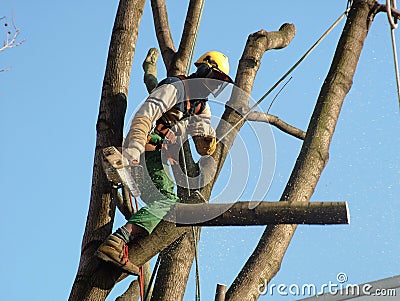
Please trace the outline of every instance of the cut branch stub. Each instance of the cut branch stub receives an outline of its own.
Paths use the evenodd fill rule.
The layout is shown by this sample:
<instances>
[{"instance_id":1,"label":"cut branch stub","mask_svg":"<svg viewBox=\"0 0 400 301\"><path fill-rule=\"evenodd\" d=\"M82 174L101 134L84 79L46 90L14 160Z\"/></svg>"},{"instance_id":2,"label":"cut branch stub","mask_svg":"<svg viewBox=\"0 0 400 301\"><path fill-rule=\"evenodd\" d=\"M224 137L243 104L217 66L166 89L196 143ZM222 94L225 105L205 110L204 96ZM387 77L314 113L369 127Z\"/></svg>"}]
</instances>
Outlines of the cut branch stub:
<instances>
[{"instance_id":1,"label":"cut branch stub","mask_svg":"<svg viewBox=\"0 0 400 301\"><path fill-rule=\"evenodd\" d=\"M167 68L167 70L171 63L175 52L175 48L174 44L170 30L166 5L165 0L151 0L151 4L156 34L158 42L161 52L164 63Z\"/></svg>"},{"instance_id":2,"label":"cut branch stub","mask_svg":"<svg viewBox=\"0 0 400 301\"><path fill-rule=\"evenodd\" d=\"M252 112L248 114L247 119L249 121L253 121L269 123L269 124L273 125L282 131L299 139L304 140L306 133L300 129L293 126L285 122L278 117L277 116L261 112Z\"/></svg>"},{"instance_id":3,"label":"cut branch stub","mask_svg":"<svg viewBox=\"0 0 400 301\"><path fill-rule=\"evenodd\" d=\"M248 111L250 97L255 78L259 68L261 59L263 55L267 50L276 49L280 49L287 46L294 37L296 30L293 24L284 23L277 32L269 32L262 30L252 34L248 38L242 56L239 62L238 68L235 80L235 84L238 88L233 90L230 100L228 101L220 123L216 129L217 137L221 137L230 130L232 126L236 127L237 131L233 131L224 138L224 143L219 143L213 155L215 162L217 162L217 169L215 173L215 180L202 190L202 194L207 198L211 195L211 191L236 136L245 121L241 114Z\"/></svg>"},{"instance_id":4,"label":"cut branch stub","mask_svg":"<svg viewBox=\"0 0 400 301\"><path fill-rule=\"evenodd\" d=\"M235 80L236 85L246 94L250 96L255 78L260 65L261 58L266 51L274 49L280 49L286 47L291 42L295 35L296 32L295 25L286 23L280 27L279 31L269 32L262 30L254 33L249 36L242 56L239 62L238 71ZM233 97L234 102L229 100L228 105L234 108L247 108L249 105L249 99L245 97Z\"/></svg>"},{"instance_id":5,"label":"cut branch stub","mask_svg":"<svg viewBox=\"0 0 400 301\"><path fill-rule=\"evenodd\" d=\"M148 52L146 57L142 65L144 72L144 82L149 93L158 85L157 72L157 68L156 63L158 59L159 54L158 49L154 48L150 48Z\"/></svg>"}]
</instances>

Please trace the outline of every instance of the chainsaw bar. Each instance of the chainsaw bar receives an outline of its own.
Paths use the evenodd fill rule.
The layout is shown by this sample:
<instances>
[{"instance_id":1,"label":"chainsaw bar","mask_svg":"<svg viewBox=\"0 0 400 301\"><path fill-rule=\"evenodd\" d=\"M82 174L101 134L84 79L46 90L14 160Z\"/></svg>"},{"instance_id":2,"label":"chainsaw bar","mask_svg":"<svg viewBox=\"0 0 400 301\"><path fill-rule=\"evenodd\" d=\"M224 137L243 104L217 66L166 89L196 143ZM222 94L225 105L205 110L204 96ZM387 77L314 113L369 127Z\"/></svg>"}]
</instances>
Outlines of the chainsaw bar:
<instances>
[{"instance_id":1,"label":"chainsaw bar","mask_svg":"<svg viewBox=\"0 0 400 301\"><path fill-rule=\"evenodd\" d=\"M118 149L113 146L102 149L105 160L102 161L104 170L106 174L108 180L112 182L116 185L121 185L125 186L134 197L140 197L140 191L137 184L130 174L130 169L128 160L122 156Z\"/></svg>"}]
</instances>

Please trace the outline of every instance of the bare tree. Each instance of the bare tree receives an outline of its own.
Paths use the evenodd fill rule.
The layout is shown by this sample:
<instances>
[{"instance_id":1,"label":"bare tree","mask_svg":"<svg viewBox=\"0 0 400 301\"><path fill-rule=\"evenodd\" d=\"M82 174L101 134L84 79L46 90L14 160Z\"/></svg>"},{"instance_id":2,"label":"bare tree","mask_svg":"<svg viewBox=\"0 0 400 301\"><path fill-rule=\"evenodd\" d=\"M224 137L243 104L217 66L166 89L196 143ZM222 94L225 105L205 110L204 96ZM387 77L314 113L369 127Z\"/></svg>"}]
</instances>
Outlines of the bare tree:
<instances>
[{"instance_id":1,"label":"bare tree","mask_svg":"<svg viewBox=\"0 0 400 301\"><path fill-rule=\"evenodd\" d=\"M20 40L19 37L20 33L20 29L16 26L14 19L14 15L12 15L11 21L11 25L6 16L0 17L0 20L2 24L5 31L5 36L2 47L1 45L0 48L0 52L4 51L7 49L15 48L15 47L19 46L25 42L25 40ZM7 69L0 69L0 72L5 72L10 70L10 68L5 68Z\"/></svg>"},{"instance_id":2,"label":"bare tree","mask_svg":"<svg viewBox=\"0 0 400 301\"><path fill-rule=\"evenodd\" d=\"M101 166L101 151L105 146L121 146L123 121L126 107L130 71L144 0L120 0L111 40L97 124L97 137L90 204L79 267L69 300L104 300L117 281L127 277L119 269L96 259L92 254L111 231L117 202L124 209L122 199L107 180ZM247 116L247 120L267 122L304 141L295 166L280 200L291 202L308 202L328 161L330 144L345 96L350 89L362 47L375 13L387 9L378 5L376 0L354 0L328 74L323 85L307 130L303 132L274 116L261 113L253 113ZM171 301L182 300L194 254L193 236L190 227L176 227L172 222L162 221L150 236L135 241L130 247L130 260L139 267L163 250L162 261L151 300L164 300ZM258 300L260 284L270 280L278 271L287 248L297 225L275 225L267 227L255 250L225 294L225 290L218 292L218 300ZM153 17L162 57L169 75L184 74L197 29L194 20L198 19L202 8L202 0L190 0L180 44L176 51L169 28L165 0L152 0ZM262 56L267 50L285 48L295 36L295 27L291 24L284 24L278 31L270 32L263 30L250 34L238 65L234 84L250 96ZM216 134L220 136L234 125L238 131L231 131L218 146L213 156L218 165L213 180L200 191L208 200L226 158L239 130L245 122L242 112L249 108L249 99L245 97L232 97L227 106ZM151 50L144 64L146 85L149 91L157 84L155 64L157 51ZM188 156L189 173L196 169L196 164ZM180 197L187 202L187 196L181 188ZM185 144L185 154L190 154L190 147ZM130 208L120 210L129 213Z\"/></svg>"}]
</instances>

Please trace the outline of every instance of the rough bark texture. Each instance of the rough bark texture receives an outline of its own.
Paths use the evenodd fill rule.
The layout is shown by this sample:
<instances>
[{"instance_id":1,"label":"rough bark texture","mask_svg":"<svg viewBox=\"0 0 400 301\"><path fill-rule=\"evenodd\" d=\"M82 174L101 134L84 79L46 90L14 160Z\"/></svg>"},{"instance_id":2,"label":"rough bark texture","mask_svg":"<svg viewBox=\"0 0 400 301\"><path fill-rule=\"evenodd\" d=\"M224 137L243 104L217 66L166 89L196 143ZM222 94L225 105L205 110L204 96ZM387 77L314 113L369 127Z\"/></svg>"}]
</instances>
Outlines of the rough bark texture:
<instances>
[{"instance_id":1,"label":"rough bark texture","mask_svg":"<svg viewBox=\"0 0 400 301\"><path fill-rule=\"evenodd\" d=\"M172 75L182 74L182 70L185 74L191 56L192 48L195 44L201 15L204 3L205 0L191 0L189 3L188 11L186 16L185 25L183 30L179 47L171 65L169 67L169 74Z\"/></svg>"},{"instance_id":2,"label":"rough bark texture","mask_svg":"<svg viewBox=\"0 0 400 301\"><path fill-rule=\"evenodd\" d=\"M215 301L225 301L226 289L226 285L221 284L217 284L215 299Z\"/></svg>"},{"instance_id":3,"label":"rough bark texture","mask_svg":"<svg viewBox=\"0 0 400 301\"><path fill-rule=\"evenodd\" d=\"M121 296L117 297L115 301L128 301L139 300L140 295L139 284L137 280L135 280L131 282L128 288Z\"/></svg>"},{"instance_id":4,"label":"rough bark texture","mask_svg":"<svg viewBox=\"0 0 400 301\"><path fill-rule=\"evenodd\" d=\"M171 214L176 218L177 226L243 226L258 225L281 224L349 224L348 208L346 202L314 202L310 203L290 202L275 202L255 201L245 202L217 204L176 204Z\"/></svg>"},{"instance_id":5,"label":"rough bark texture","mask_svg":"<svg viewBox=\"0 0 400 301\"><path fill-rule=\"evenodd\" d=\"M82 243L81 257L77 275L72 288L69 299L71 301L94 300L104 300L116 281L122 275L114 269L107 269L108 265L100 261L93 256L96 249L112 230L115 210L115 202L111 197L112 188L107 180L102 168L102 148L110 146L121 146L123 136L123 123L125 114L128 89L132 62L138 30L144 6L144 0L131 1L127 0L121 0L118 9L112 34L104 79L98 119L96 127L97 131L96 148L95 153L91 195L89 209L85 231Z\"/></svg>"},{"instance_id":6,"label":"rough bark texture","mask_svg":"<svg viewBox=\"0 0 400 301\"><path fill-rule=\"evenodd\" d=\"M190 230L173 243L160 254L161 258L160 268L158 271L151 301L178 300L182 300L186 289L186 286L192 264L193 258L187 258L186 254L194 252L194 246L192 238L192 231ZM179 289L176 285L183 285ZM189 263L186 261L191 260Z\"/></svg>"},{"instance_id":7,"label":"rough bark texture","mask_svg":"<svg viewBox=\"0 0 400 301\"><path fill-rule=\"evenodd\" d=\"M168 71L168 68L171 64L172 59L175 54L175 48L170 30L165 0L151 0L152 11L157 39L160 47L161 53L164 63Z\"/></svg>"},{"instance_id":8,"label":"rough bark texture","mask_svg":"<svg viewBox=\"0 0 400 301\"><path fill-rule=\"evenodd\" d=\"M328 160L329 152L329 147L342 105L344 98L350 89L361 51L373 17L371 13L376 1L372 0L355 0L349 13L347 21L341 37L330 69L322 88L306 134L305 140L288 183L282 195L281 200L296 202L304 202L309 201L321 174ZM265 282L269 282L278 271L283 257L296 228L296 225L278 225L267 227L257 247L227 292L226 300L232 301L241 300L258 300L260 286Z\"/></svg>"}]
</instances>

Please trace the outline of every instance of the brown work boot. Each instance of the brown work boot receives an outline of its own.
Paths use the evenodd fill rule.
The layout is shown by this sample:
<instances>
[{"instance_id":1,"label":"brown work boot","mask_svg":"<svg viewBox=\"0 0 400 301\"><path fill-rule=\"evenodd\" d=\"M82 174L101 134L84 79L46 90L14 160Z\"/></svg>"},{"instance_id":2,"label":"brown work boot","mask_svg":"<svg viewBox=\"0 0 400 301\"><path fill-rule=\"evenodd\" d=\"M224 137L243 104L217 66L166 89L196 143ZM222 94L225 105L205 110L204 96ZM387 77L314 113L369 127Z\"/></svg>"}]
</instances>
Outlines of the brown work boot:
<instances>
[{"instance_id":1,"label":"brown work boot","mask_svg":"<svg viewBox=\"0 0 400 301\"><path fill-rule=\"evenodd\" d=\"M120 238L115 235L111 234L107 238L100 246L96 251L95 255L101 259L107 262L111 262L120 267L127 273L135 275L139 275L139 268L135 265L129 261L128 254L128 247L124 241Z\"/></svg>"}]
</instances>

